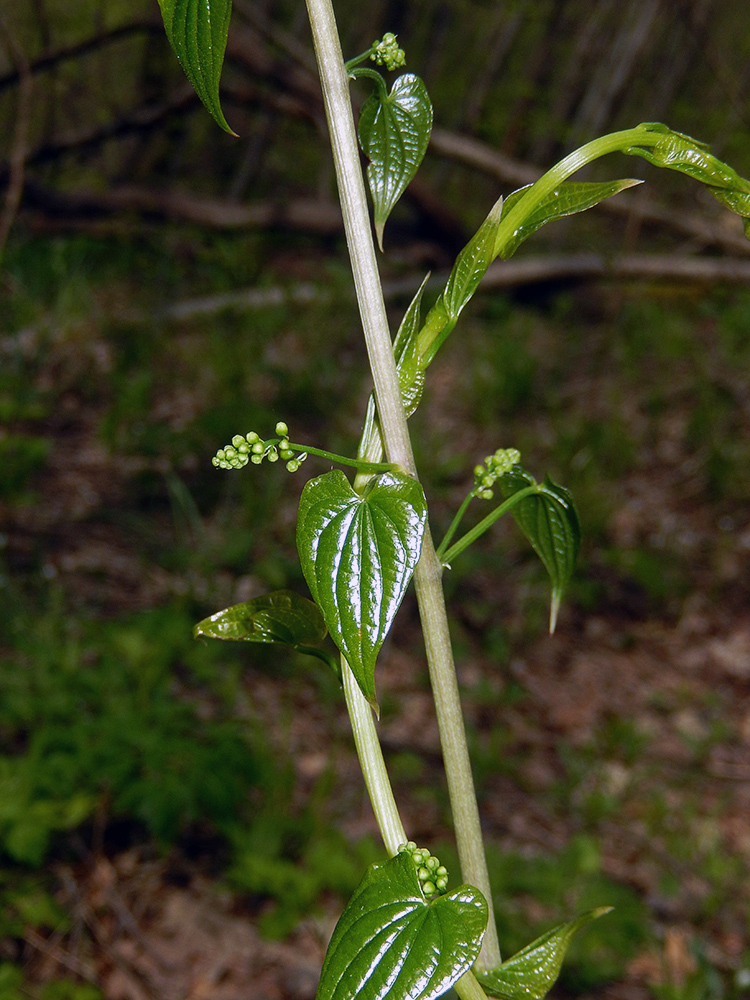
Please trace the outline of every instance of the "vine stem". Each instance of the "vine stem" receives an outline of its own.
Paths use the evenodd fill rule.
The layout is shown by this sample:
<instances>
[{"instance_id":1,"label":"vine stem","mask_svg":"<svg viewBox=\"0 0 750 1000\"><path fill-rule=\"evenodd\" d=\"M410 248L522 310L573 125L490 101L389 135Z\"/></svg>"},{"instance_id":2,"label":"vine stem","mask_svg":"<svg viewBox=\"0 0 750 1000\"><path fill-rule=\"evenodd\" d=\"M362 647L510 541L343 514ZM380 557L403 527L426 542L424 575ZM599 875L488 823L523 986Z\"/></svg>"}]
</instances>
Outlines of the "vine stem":
<instances>
[{"instance_id":1,"label":"vine stem","mask_svg":"<svg viewBox=\"0 0 750 1000\"><path fill-rule=\"evenodd\" d=\"M375 252L345 68L331 0L306 0L324 99L348 247L372 375L383 444L388 460L398 464L416 478L416 469L400 389ZM489 920L477 965L482 968L497 966L501 960L478 810L456 678L441 579L441 569L428 528L425 535L421 557L414 576L436 709L463 879L481 890L489 906ZM350 713L357 699L348 697ZM366 754L362 768L370 767Z\"/></svg>"}]
</instances>

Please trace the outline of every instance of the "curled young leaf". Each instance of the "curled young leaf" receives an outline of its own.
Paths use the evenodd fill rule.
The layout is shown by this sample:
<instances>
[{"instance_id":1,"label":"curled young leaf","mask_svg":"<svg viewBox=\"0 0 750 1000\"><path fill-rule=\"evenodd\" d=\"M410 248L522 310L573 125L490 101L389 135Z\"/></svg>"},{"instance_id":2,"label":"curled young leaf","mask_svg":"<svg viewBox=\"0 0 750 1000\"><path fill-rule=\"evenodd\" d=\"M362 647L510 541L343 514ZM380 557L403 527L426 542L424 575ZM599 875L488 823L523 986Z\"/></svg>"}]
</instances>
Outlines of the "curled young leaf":
<instances>
[{"instance_id":1,"label":"curled young leaf","mask_svg":"<svg viewBox=\"0 0 750 1000\"><path fill-rule=\"evenodd\" d=\"M556 484L547 476L542 484L537 484L533 477L518 465L498 479L497 484L505 499L532 485L538 485L538 492L520 499L510 512L542 561L549 575L552 588L552 596L550 614L550 633L554 632L562 596L572 574L580 546L581 535L578 515L571 495L567 489Z\"/></svg>"},{"instance_id":2,"label":"curled young leaf","mask_svg":"<svg viewBox=\"0 0 750 1000\"><path fill-rule=\"evenodd\" d=\"M219 94L219 85L226 46L232 5L230 0L158 0L168 39L182 67L200 99L219 126L230 134L236 135L226 121L221 106Z\"/></svg>"},{"instance_id":3,"label":"curled young leaf","mask_svg":"<svg viewBox=\"0 0 750 1000\"><path fill-rule=\"evenodd\" d=\"M383 864L370 867L339 920L326 953L316 1000L382 1000L387 996L404 1000L434 1000L448 990L473 964L479 952L488 919L486 901L478 889L468 885L428 901L423 893L411 855L400 853Z\"/></svg>"},{"instance_id":4,"label":"curled young leaf","mask_svg":"<svg viewBox=\"0 0 750 1000\"><path fill-rule=\"evenodd\" d=\"M403 404L407 419L416 411L422 395L425 381L425 369L417 352L416 337L419 331L421 301L430 275L427 274L404 315L395 339L393 347Z\"/></svg>"},{"instance_id":5,"label":"curled young leaf","mask_svg":"<svg viewBox=\"0 0 750 1000\"><path fill-rule=\"evenodd\" d=\"M750 182L728 165L710 153L708 146L682 133L677 132L660 123L645 123L642 127L648 130L649 136L657 139L656 144L633 145L625 151L630 154L639 156L656 166L679 171L707 185L710 193L726 207L743 218L746 236L750 226Z\"/></svg>"},{"instance_id":6,"label":"curled young leaf","mask_svg":"<svg viewBox=\"0 0 750 1000\"><path fill-rule=\"evenodd\" d=\"M593 920L611 911L611 907L604 906L585 912L575 919L550 930L497 967L477 976L481 985L490 996L507 1000L541 1000L550 990L558 978L564 957L574 935Z\"/></svg>"},{"instance_id":7,"label":"curled young leaf","mask_svg":"<svg viewBox=\"0 0 750 1000\"><path fill-rule=\"evenodd\" d=\"M453 329L461 312L475 292L480 282L496 255L496 238L502 215L503 198L499 198L493 206L483 223L455 260L454 264L445 287L430 310L416 338L416 352L422 369L426 368L433 359L439 348Z\"/></svg>"},{"instance_id":8,"label":"curled young leaf","mask_svg":"<svg viewBox=\"0 0 750 1000\"><path fill-rule=\"evenodd\" d=\"M426 505L421 485L411 477L390 472L373 478L362 496L356 492L339 469L307 482L300 500L297 533L297 545L304 575L331 635L348 662L365 697L376 708L374 669L377 655L390 629L420 555L426 520Z\"/></svg>"},{"instance_id":9,"label":"curled young leaf","mask_svg":"<svg viewBox=\"0 0 750 1000\"><path fill-rule=\"evenodd\" d=\"M527 238L548 222L587 210L620 192L643 182L636 179L623 179L610 182L563 182L539 204L535 207L516 229L509 240L494 248L494 252L504 260L510 258ZM523 196L532 185L528 185L510 194L503 203L503 215L506 215Z\"/></svg>"},{"instance_id":10,"label":"curled young leaf","mask_svg":"<svg viewBox=\"0 0 750 1000\"><path fill-rule=\"evenodd\" d=\"M391 211L416 173L428 146L432 125L432 107L427 90L422 80L414 74L404 74L394 81L390 94L386 94L382 82L364 104L361 111L358 130L361 148L370 160L367 175L374 206L374 221L379 247L383 250L383 229Z\"/></svg>"}]
</instances>

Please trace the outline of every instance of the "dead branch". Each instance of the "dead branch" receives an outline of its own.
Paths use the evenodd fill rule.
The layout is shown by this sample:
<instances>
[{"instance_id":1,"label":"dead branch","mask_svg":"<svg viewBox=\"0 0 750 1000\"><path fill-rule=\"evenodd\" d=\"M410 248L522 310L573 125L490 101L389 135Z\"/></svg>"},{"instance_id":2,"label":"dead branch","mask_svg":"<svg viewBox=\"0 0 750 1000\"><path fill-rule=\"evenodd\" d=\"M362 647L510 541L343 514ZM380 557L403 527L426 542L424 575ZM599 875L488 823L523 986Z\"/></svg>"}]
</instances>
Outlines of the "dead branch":
<instances>
[{"instance_id":1,"label":"dead branch","mask_svg":"<svg viewBox=\"0 0 750 1000\"><path fill-rule=\"evenodd\" d=\"M163 34L161 23L154 18L130 23L102 33L70 46L44 55L29 64L29 71L32 76L44 71L52 69L65 62L71 61L134 34L143 32ZM18 65L13 71L0 78L0 91L20 82L20 74Z\"/></svg>"},{"instance_id":2,"label":"dead branch","mask_svg":"<svg viewBox=\"0 0 750 1000\"><path fill-rule=\"evenodd\" d=\"M0 28L17 69L19 84L15 127L10 153L8 173L8 184L2 212L0 216L0 260L2 259L6 243L21 202L23 192L27 144L28 125L30 117L32 93L32 80L28 61L24 51L2 13L0 11Z\"/></svg>"},{"instance_id":3,"label":"dead branch","mask_svg":"<svg viewBox=\"0 0 750 1000\"><path fill-rule=\"evenodd\" d=\"M121 212L133 212L148 216L195 224L214 229L240 229L277 228L306 231L324 235L333 235L342 231L341 215L337 203L302 198L294 201L264 202L249 205L216 198L196 196L185 192L126 185L103 192L84 191L72 192L55 191L28 180L25 186L25 204L40 209L49 214L66 216L111 214Z\"/></svg>"}]
</instances>

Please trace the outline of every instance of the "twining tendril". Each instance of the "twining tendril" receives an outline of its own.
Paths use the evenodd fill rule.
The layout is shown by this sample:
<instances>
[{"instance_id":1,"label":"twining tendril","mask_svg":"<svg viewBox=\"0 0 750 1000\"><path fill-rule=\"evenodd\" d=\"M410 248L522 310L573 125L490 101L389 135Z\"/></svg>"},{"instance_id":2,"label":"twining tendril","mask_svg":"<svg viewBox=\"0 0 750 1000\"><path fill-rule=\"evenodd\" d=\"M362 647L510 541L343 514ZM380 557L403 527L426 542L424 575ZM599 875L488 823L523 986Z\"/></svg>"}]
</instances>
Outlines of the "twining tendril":
<instances>
[{"instance_id":1,"label":"twining tendril","mask_svg":"<svg viewBox=\"0 0 750 1000\"><path fill-rule=\"evenodd\" d=\"M410 841L399 846L399 853L406 853L410 854L414 863L423 893L427 897L446 894L448 883L448 871L440 862L438 858L431 855L427 849L417 847L416 843Z\"/></svg>"}]
</instances>

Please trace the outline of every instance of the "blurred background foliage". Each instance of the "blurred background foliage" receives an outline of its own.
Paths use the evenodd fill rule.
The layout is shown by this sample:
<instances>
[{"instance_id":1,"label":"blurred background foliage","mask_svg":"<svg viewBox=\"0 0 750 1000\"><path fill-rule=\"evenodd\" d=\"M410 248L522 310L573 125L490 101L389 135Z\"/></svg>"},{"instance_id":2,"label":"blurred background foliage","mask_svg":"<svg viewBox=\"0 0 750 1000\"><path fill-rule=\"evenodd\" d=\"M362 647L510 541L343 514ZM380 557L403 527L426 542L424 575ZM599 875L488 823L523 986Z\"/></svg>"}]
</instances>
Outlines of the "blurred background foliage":
<instances>
[{"instance_id":1,"label":"blurred background foliage","mask_svg":"<svg viewBox=\"0 0 750 1000\"><path fill-rule=\"evenodd\" d=\"M267 996L312 996L315 981L289 976L307 933L316 962L337 909L380 849L357 771L336 681L322 666L272 651L193 643L191 624L219 608L283 586L305 591L293 544L296 504L304 479L274 468L219 475L209 457L235 433L288 421L294 438L341 451L354 450L369 389L303 4L236 0L223 83L224 109L240 140L222 135L196 101L165 42L155 2L30 0L0 12L0 731L0 997L85 1000L108 997L171 995L138 949L164 935L163 900L178 891L231 900L222 914L293 945ZM617 911L582 935L557 995L690 1000L745 996L750 978L750 704L750 422L747 253L737 222L685 180L624 159L596 164L596 175L647 178L618 214L598 210L543 230L518 256L541 270L478 297L431 370L424 404L411 423L437 536L469 486L474 463L499 446L518 446L528 467L568 485L578 501L586 541L556 638L544 638L548 596L544 572L509 525L502 525L445 575L505 951L578 909L615 902ZM347 57L393 29L433 97L437 130L422 171L388 225L383 269L394 325L427 269L442 273L494 201L594 134L655 119L705 140L743 175L750 175L750 30L745 3L727 1L375 0L338 10ZM413 604L407 599L381 667L384 742L410 832L451 861L450 826ZM574 271L579 250L602 254L600 277ZM688 282L668 268L676 259L698 266ZM248 981L228 965L226 995ZM734 267L732 281L715 281L716 265Z\"/></svg>"}]
</instances>

